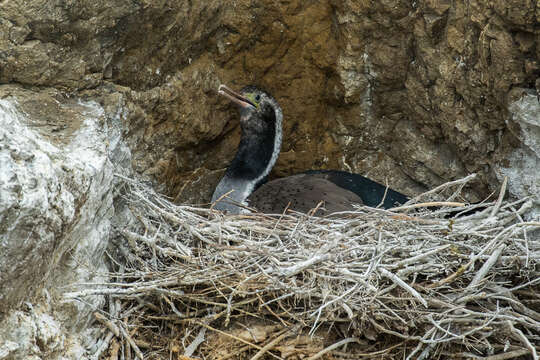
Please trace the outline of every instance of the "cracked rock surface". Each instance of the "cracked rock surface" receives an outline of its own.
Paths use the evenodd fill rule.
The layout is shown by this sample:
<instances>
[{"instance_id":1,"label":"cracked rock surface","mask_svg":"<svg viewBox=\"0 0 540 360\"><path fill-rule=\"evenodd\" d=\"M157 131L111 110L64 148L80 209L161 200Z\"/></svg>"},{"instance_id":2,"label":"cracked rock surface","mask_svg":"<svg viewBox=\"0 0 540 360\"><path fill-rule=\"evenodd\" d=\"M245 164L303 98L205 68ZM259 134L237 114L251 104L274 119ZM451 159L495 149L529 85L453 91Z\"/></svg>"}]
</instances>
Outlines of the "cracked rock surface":
<instances>
[{"instance_id":1,"label":"cracked rock surface","mask_svg":"<svg viewBox=\"0 0 540 360\"><path fill-rule=\"evenodd\" d=\"M55 358L82 350L76 330L71 336L69 330L84 329L91 311L102 304L102 299L96 298L89 304L63 304L60 299L68 284L96 281L106 281L105 272L104 254L114 215L114 173L129 165L129 149L120 141L121 107L107 115L105 109L95 101L65 97L60 91L51 90L35 92L12 86L2 86L0 91L0 217L0 303L2 322L0 329L0 359Z\"/></svg>"}]
</instances>

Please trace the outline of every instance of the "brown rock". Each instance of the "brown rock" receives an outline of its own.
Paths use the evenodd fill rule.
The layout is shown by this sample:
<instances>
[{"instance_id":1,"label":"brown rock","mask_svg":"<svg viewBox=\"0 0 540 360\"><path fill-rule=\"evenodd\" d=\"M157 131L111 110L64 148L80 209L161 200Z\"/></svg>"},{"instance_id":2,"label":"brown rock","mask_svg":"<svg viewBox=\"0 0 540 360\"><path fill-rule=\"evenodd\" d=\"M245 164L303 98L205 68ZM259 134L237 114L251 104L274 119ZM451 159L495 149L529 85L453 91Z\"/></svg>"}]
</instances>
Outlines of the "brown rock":
<instances>
[{"instance_id":1,"label":"brown rock","mask_svg":"<svg viewBox=\"0 0 540 360\"><path fill-rule=\"evenodd\" d=\"M283 151L272 176L283 176L311 168L338 168L362 173L380 181L387 180L399 190L409 194L475 170L484 176L474 189L478 196L486 195L497 183L491 183L493 162L502 159L516 141L507 128L509 93L513 88L534 88L539 74L539 36L536 24L534 0L452 2L447 0L411 1L363 1L337 0L310 2L194 1L186 3L148 2L137 4L127 0L62 2L58 0L43 4L37 1L0 2L0 83L20 83L29 86L52 87L93 97L104 103L115 101L114 92L126 95L126 138L132 149L134 169L162 184L162 189L180 201L206 202L221 173L233 156L240 137L236 109L215 95L220 82L238 88L250 83L261 85L277 97L285 114Z\"/></svg>"}]
</instances>

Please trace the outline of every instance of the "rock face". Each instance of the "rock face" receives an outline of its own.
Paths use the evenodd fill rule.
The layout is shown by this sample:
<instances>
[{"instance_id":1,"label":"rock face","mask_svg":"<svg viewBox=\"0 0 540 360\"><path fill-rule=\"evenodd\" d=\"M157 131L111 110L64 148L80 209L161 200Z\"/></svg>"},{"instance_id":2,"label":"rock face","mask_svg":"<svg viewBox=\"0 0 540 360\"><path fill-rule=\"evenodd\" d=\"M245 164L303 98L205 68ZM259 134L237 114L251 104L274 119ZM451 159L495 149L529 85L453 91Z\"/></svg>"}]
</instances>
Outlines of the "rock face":
<instances>
[{"instance_id":1,"label":"rock face","mask_svg":"<svg viewBox=\"0 0 540 360\"><path fill-rule=\"evenodd\" d=\"M115 211L113 206L114 182L113 173L129 165L129 149L124 146L120 136L122 113L121 101L117 101L117 108L110 107L106 110L95 101L67 98L61 92L51 89L35 92L12 86L2 86L0 90L0 217L0 305L3 320L0 329L0 358L27 359L33 357L80 353L82 349L75 337L64 335L65 328L72 328L79 322L85 323L92 308L88 306L62 305L59 301L66 285L79 282L106 281L104 255ZM22 307L28 311L7 312ZM99 308L100 302L91 305Z\"/></svg>"},{"instance_id":2,"label":"rock face","mask_svg":"<svg viewBox=\"0 0 540 360\"><path fill-rule=\"evenodd\" d=\"M284 146L272 176L282 176L312 168L336 168L361 173L411 195L425 189L472 172L481 174L468 192L469 200L478 200L496 189L505 175L512 195L537 194L540 187L539 110L538 104L540 44L538 3L532 0L502 0L455 2L446 0L394 1L342 0L312 1L157 1L99 0L63 1L13 0L0 2L0 307L4 319L28 318L37 327L36 317L14 312L24 301L43 304L59 295L59 285L91 278L89 271L103 267L101 257L114 216L113 189L115 167L132 168L178 201L206 202L232 156L240 137L236 110L215 92L221 82L237 89L252 82L266 88L281 103L284 113ZM27 355L16 338L0 344L0 358ZM84 253L91 264L86 268L74 260ZM65 345L55 345L51 353L67 352ZM73 326L78 322L67 320L62 326ZM33 310L46 315L47 307Z\"/></svg>"},{"instance_id":3,"label":"rock face","mask_svg":"<svg viewBox=\"0 0 540 360\"><path fill-rule=\"evenodd\" d=\"M538 194L540 194L540 182L538 169L540 169L540 106L538 95L531 91L525 91L520 94L518 99L510 104L509 108L511 112L512 116L508 123L509 129L516 131L516 137L520 139L522 145L512 151L505 161L500 162L495 165L496 172L500 180L505 176L509 178L509 190L514 196L523 197L531 195L536 199L536 205L535 209L530 216L539 219L540 217L540 208L538 198Z\"/></svg>"},{"instance_id":4,"label":"rock face","mask_svg":"<svg viewBox=\"0 0 540 360\"><path fill-rule=\"evenodd\" d=\"M216 96L216 87L222 82L238 88L251 82L264 86L280 101L285 113L285 136L283 150L273 175L281 176L312 168L339 168L361 173L380 181L387 180L397 189L410 194L474 171L482 174L469 195L473 201L495 189L501 174L495 170L522 141L506 126L518 90L536 91L539 70L539 58L536 2L531 0L451 2L444 0L386 2L334 0L313 2L192 1L179 3L115 1L48 2L47 9L38 1L10 1L0 5L3 14L0 65L0 82L57 87L69 91L100 87L105 83L126 95L132 118L129 128L134 168L162 184L162 189L180 201L205 202L227 163L232 158L239 136L237 117L230 105Z\"/></svg>"}]
</instances>

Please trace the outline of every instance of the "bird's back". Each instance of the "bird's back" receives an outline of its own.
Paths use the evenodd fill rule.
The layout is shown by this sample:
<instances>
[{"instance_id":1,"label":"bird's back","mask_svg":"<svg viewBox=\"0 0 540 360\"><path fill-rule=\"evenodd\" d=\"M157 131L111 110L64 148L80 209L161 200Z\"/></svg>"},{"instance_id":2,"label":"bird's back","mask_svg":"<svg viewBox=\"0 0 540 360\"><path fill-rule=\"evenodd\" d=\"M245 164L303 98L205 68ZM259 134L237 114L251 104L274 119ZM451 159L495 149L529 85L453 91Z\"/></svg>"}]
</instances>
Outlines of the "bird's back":
<instances>
[{"instance_id":1,"label":"bird's back","mask_svg":"<svg viewBox=\"0 0 540 360\"><path fill-rule=\"evenodd\" d=\"M346 189L354 193L363 200L364 205L374 207L381 205L382 208L388 209L403 204L409 200L407 196L361 175L337 170L310 170L302 174L322 176L329 181L341 188Z\"/></svg>"},{"instance_id":2,"label":"bird's back","mask_svg":"<svg viewBox=\"0 0 540 360\"><path fill-rule=\"evenodd\" d=\"M281 213L286 208L305 213L317 207L320 202L323 201L322 207L326 213L353 210L353 204L362 205L362 199L354 193L346 189L339 186L325 178L324 174L315 175L300 174L274 180L264 184L255 191L248 199L249 205L264 213Z\"/></svg>"}]
</instances>

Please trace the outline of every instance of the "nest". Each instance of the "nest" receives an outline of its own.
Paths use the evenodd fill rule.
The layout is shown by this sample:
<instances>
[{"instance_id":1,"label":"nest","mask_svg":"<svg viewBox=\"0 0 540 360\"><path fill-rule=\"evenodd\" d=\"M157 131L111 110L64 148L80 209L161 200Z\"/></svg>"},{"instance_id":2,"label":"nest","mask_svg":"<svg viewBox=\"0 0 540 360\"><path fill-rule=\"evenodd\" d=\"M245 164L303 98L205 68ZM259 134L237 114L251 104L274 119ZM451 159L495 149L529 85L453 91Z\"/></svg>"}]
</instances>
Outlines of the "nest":
<instances>
[{"instance_id":1,"label":"nest","mask_svg":"<svg viewBox=\"0 0 540 360\"><path fill-rule=\"evenodd\" d=\"M109 299L107 308L94 314L107 328L94 356L104 358L245 359L410 359L465 358L498 360L515 358L538 359L537 347L540 342L540 242L537 235L540 222L525 222L522 217L533 205L527 198L512 202L503 201L505 183L497 200L479 205L456 203L463 188L475 175L441 186L412 200L404 206L390 210L365 207L336 216L320 217L301 214L226 216L210 209L175 205L142 183L122 177L126 207L137 220L117 230L114 247L110 254L114 282L107 284L85 284L85 288L66 294L67 298L84 300L87 296L105 296ZM445 203L428 202L445 195ZM461 217L449 218L456 210L461 212Z\"/></svg>"}]
</instances>

